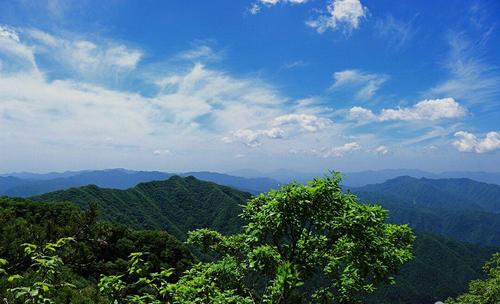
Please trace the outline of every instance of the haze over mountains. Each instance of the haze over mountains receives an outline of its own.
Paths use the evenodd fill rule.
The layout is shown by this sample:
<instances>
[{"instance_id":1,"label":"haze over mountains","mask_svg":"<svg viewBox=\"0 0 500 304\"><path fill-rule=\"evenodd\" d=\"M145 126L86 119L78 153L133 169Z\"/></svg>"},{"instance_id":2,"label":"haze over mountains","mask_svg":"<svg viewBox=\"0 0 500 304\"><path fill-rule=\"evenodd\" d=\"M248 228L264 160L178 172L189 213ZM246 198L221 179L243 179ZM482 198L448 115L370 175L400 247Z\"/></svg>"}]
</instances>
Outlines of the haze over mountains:
<instances>
[{"instance_id":1,"label":"haze over mountains","mask_svg":"<svg viewBox=\"0 0 500 304\"><path fill-rule=\"evenodd\" d=\"M306 173L283 169L267 173L263 173L252 170L241 170L222 173L204 171L181 173L174 173L155 171L138 171L122 169L108 169L106 170L92 170L40 173L33 173L25 172L0 174L0 195L26 197L54 191L89 185L96 185L103 188L126 189L141 183L156 180L164 180L174 175L185 176L194 176L202 180L210 181L255 194L270 190L291 181L305 182L315 177L321 177L329 173ZM371 184L381 183L400 176L409 176L417 178L423 177L432 179L449 178L468 178L481 182L500 185L500 173L484 172L445 172L437 174L418 170L402 169L353 172L343 174L343 184L349 187L359 187Z\"/></svg>"}]
</instances>

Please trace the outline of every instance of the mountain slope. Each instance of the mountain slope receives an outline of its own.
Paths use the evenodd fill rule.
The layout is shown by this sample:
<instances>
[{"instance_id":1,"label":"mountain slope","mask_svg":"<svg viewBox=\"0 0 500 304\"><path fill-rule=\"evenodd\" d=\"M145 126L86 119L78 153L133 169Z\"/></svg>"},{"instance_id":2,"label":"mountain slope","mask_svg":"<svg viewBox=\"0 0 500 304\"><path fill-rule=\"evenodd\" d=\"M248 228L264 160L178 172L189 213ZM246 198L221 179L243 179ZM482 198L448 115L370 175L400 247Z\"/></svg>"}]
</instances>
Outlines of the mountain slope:
<instances>
[{"instance_id":1,"label":"mountain slope","mask_svg":"<svg viewBox=\"0 0 500 304\"><path fill-rule=\"evenodd\" d=\"M407 176L403 176L392 179L380 184L374 184L356 188L352 188L352 192L370 192L389 196L417 207L430 208L473 210L500 213L500 186L478 182L468 179L434 179L422 178L418 179Z\"/></svg>"},{"instance_id":2,"label":"mountain slope","mask_svg":"<svg viewBox=\"0 0 500 304\"><path fill-rule=\"evenodd\" d=\"M485 245L500 245L500 214L482 211L486 209L494 209L498 199L494 194L500 186L479 183L469 180L439 180L417 179L402 177L384 183L349 189L354 193L365 203L378 203L390 211L389 215L390 221L399 224L408 224L417 231L427 231L449 237L456 240Z\"/></svg>"},{"instance_id":3,"label":"mountain slope","mask_svg":"<svg viewBox=\"0 0 500 304\"><path fill-rule=\"evenodd\" d=\"M414 259L402 267L396 277L396 284L382 287L373 295L369 297L368 303L412 304L433 303L446 300L449 296L455 296L466 291L468 281L482 277L482 266L491 256L494 252L498 252L500 248L484 248L474 245L455 241L425 233L416 233L417 238L414 247Z\"/></svg>"},{"instance_id":4,"label":"mountain slope","mask_svg":"<svg viewBox=\"0 0 500 304\"><path fill-rule=\"evenodd\" d=\"M200 172L191 172L180 174L183 176L193 176L201 180L210 181L218 184L232 187L240 190L245 191L256 194L269 191L269 190L278 188L281 184L279 182L273 179L269 178L248 178L224 174L213 172L202 171Z\"/></svg>"},{"instance_id":5,"label":"mountain slope","mask_svg":"<svg viewBox=\"0 0 500 304\"><path fill-rule=\"evenodd\" d=\"M120 169L112 169L110 170L86 171L66 177L59 177L51 179L24 180L16 186L12 186L0 192L0 194L11 196L15 196L24 197L37 195L53 191L66 189L93 184L106 188L125 189L132 187L141 182L157 180L163 180L171 176L171 174L155 171L132 171Z\"/></svg>"},{"instance_id":6,"label":"mountain slope","mask_svg":"<svg viewBox=\"0 0 500 304\"><path fill-rule=\"evenodd\" d=\"M164 229L181 239L185 238L187 232L197 228L208 227L213 228L225 233L236 231L241 224L241 220L238 216L241 211L241 207L251 195L228 187L209 182L201 181L192 176L183 178L178 176L174 176L166 180L141 183L134 187L126 190L108 189L100 188L94 185L43 194L32 198L36 201L69 201L85 208L94 203L101 209L103 219L125 224L138 228L155 229Z\"/></svg>"}]
</instances>

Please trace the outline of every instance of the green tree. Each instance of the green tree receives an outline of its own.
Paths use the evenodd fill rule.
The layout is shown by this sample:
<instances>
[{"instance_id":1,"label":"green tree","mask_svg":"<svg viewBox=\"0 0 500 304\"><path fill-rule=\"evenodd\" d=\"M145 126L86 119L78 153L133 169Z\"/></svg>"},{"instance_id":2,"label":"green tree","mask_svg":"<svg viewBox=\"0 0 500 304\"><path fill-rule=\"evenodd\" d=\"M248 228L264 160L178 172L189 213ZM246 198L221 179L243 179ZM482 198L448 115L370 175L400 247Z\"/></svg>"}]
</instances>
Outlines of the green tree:
<instances>
[{"instance_id":1,"label":"green tree","mask_svg":"<svg viewBox=\"0 0 500 304\"><path fill-rule=\"evenodd\" d=\"M169 277L174 273L174 269L163 270L159 272L150 272L150 264L144 260L145 253L136 252L131 254L129 258L129 266L126 274L116 275L102 276L98 284L99 290L111 303L118 304L157 304L166 303L170 284L168 281Z\"/></svg>"},{"instance_id":2,"label":"green tree","mask_svg":"<svg viewBox=\"0 0 500 304\"><path fill-rule=\"evenodd\" d=\"M206 252L217 256L214 261L197 265L170 288L174 303L271 303L275 304L296 303L358 303L364 293L373 292L378 284L393 281L392 275L403 264L412 258L413 232L405 225L386 224L387 211L376 205L361 205L354 195L342 192L339 173L331 177L315 179L306 185L293 183L251 199L245 207L242 216L246 223L241 234L225 236L213 230L203 229L189 233L188 242L199 246Z\"/></svg>"},{"instance_id":3,"label":"green tree","mask_svg":"<svg viewBox=\"0 0 500 304\"><path fill-rule=\"evenodd\" d=\"M55 303L53 298L65 288L71 288L75 286L66 282L61 278L62 269L64 265L63 261L57 254L57 250L74 240L72 237L58 239L55 243L49 243L42 247L32 244L23 244L25 254L29 257L32 263L30 269L31 271L23 275L17 274L11 275L7 281L18 285L8 290L13 295L17 302L23 303L40 304Z\"/></svg>"},{"instance_id":4,"label":"green tree","mask_svg":"<svg viewBox=\"0 0 500 304\"><path fill-rule=\"evenodd\" d=\"M475 280L470 283L468 292L454 299L451 298L446 301L446 304L496 304L500 303L500 252L493 255L492 259L485 264L484 269L488 276L485 280Z\"/></svg>"}]
</instances>

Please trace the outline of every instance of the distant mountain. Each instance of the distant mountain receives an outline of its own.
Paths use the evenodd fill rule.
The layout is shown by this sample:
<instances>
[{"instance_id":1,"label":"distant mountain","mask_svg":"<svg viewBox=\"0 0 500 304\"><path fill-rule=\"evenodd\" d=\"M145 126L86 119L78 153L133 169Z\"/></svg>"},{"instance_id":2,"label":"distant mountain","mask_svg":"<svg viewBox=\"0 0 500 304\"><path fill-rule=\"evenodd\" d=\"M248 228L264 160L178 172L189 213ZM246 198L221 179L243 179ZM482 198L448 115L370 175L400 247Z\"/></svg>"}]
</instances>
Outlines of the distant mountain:
<instances>
[{"instance_id":1,"label":"distant mountain","mask_svg":"<svg viewBox=\"0 0 500 304\"><path fill-rule=\"evenodd\" d=\"M269 190L278 188L281 184L276 180L269 178L247 178L212 172L203 171L201 172L190 172L181 174L181 176L193 176L201 180L210 181L218 184L232 187L240 190L249 192L253 194L256 194L269 191Z\"/></svg>"},{"instance_id":2,"label":"distant mountain","mask_svg":"<svg viewBox=\"0 0 500 304\"><path fill-rule=\"evenodd\" d=\"M9 189L20 186L24 185L27 181L16 177L10 176L8 176L4 177L0 176L0 195L3 194L7 193Z\"/></svg>"},{"instance_id":3,"label":"distant mountain","mask_svg":"<svg viewBox=\"0 0 500 304\"><path fill-rule=\"evenodd\" d=\"M384 182L384 183L349 189L359 197L361 202L372 203L378 203L390 211L389 216L391 222L402 224L408 224L417 231L428 231L449 237L458 240L485 245L500 245L500 186L476 182L468 179L440 179L436 180L423 178L419 179L408 177L401 177Z\"/></svg>"},{"instance_id":4,"label":"distant mountain","mask_svg":"<svg viewBox=\"0 0 500 304\"><path fill-rule=\"evenodd\" d=\"M61 173L49 173L45 174L29 173L15 173L11 175L0 176L0 195L27 197L54 191L89 185L94 185L105 188L120 189L128 189L142 182L147 182L157 180L164 180L174 175L173 173L169 173L156 171L137 171L121 169L110 169L106 170L80 171L69 171ZM255 194L269 191L271 189L279 187L280 182L269 178L247 178L212 172L197 172L181 173L180 176L194 176L202 180L209 181L228 186Z\"/></svg>"},{"instance_id":5,"label":"distant mountain","mask_svg":"<svg viewBox=\"0 0 500 304\"><path fill-rule=\"evenodd\" d=\"M370 184L382 183L390 179L402 176L409 176L417 178L426 177L433 177L433 174L425 171L408 169L389 169L387 170L367 171L353 172L349 172L342 174L343 177L342 182L346 185L352 187L358 187Z\"/></svg>"},{"instance_id":6,"label":"distant mountain","mask_svg":"<svg viewBox=\"0 0 500 304\"><path fill-rule=\"evenodd\" d=\"M457 210L474 210L495 213L500 213L500 185L488 184L479 182L464 178L458 179L435 179L421 178L419 179L407 176L403 176L386 181L387 182L365 186L351 189L354 192L369 192L381 194L389 196L405 202L416 207L448 209Z\"/></svg>"},{"instance_id":7,"label":"distant mountain","mask_svg":"<svg viewBox=\"0 0 500 304\"><path fill-rule=\"evenodd\" d=\"M382 183L388 180L401 176L408 176L416 178L421 178L423 177L435 179L446 178L468 178L476 181L500 185L500 172L480 172L458 171L448 171L440 173L433 173L425 171L413 169L387 169L383 170L373 170L354 172L343 172L343 184L350 187L359 187L371 184ZM319 172L302 172L285 169L281 169L274 171L265 173L254 170L243 169L227 172L227 174L250 178L263 177L268 177L279 181L283 183L287 183L291 181L305 182L315 177L323 177L327 170L323 173Z\"/></svg>"},{"instance_id":8,"label":"distant mountain","mask_svg":"<svg viewBox=\"0 0 500 304\"><path fill-rule=\"evenodd\" d=\"M35 201L49 202L54 201L65 201L74 203L84 208L88 207L92 203L97 205L101 211L102 218L110 221L129 225L136 228L157 229L164 229L182 240L186 237L186 232L198 228L208 227L227 233L236 231L241 226L241 220L238 216L241 212L241 206L251 197L250 193L239 191L225 186L221 186L211 182L201 181L192 176L186 177L173 176L166 180L141 183L134 187L126 190L108 189L100 188L94 185L48 193L31 198Z\"/></svg>"},{"instance_id":9,"label":"distant mountain","mask_svg":"<svg viewBox=\"0 0 500 304\"><path fill-rule=\"evenodd\" d=\"M122 189L126 189L134 186L141 182L157 180L163 180L171 176L171 174L155 171L132 171L120 169L112 169L108 170L88 171L83 171L77 174L76 173L68 177L60 177L46 180L44 176L39 176L39 179L23 179L18 181L16 185L11 185L9 188L4 186L3 178L0 179L0 195L26 197L45 193L58 190L62 190L92 184L107 188ZM48 175L55 175L54 172Z\"/></svg>"},{"instance_id":10,"label":"distant mountain","mask_svg":"<svg viewBox=\"0 0 500 304\"><path fill-rule=\"evenodd\" d=\"M4 177L8 176L15 177L22 179L35 180L46 180L58 178L64 178L73 176L78 175L91 170L83 170L81 171L71 171L57 172L41 173L21 172L17 172L2 174L0 174L0 177Z\"/></svg>"}]
</instances>

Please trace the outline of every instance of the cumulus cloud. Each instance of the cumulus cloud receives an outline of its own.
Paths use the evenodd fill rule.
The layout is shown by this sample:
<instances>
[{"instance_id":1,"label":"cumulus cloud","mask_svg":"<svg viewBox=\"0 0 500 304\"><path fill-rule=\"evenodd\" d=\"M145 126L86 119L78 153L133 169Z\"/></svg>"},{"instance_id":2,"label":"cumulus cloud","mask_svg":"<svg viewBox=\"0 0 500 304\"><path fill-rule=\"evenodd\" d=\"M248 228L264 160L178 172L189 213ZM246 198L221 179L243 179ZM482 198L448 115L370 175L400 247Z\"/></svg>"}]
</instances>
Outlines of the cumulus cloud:
<instances>
[{"instance_id":1,"label":"cumulus cloud","mask_svg":"<svg viewBox=\"0 0 500 304\"><path fill-rule=\"evenodd\" d=\"M314 115L304 114L286 114L288 115L283 115L275 118L270 124L275 127L282 126L295 126L302 130L310 132L316 132L320 130L324 129L331 125L331 121L328 119L319 117Z\"/></svg>"},{"instance_id":2,"label":"cumulus cloud","mask_svg":"<svg viewBox=\"0 0 500 304\"><path fill-rule=\"evenodd\" d=\"M472 152L481 154L498 150L500 150L500 132L488 132L484 138L479 138L475 135L471 133L463 131L459 131L454 134L456 139L453 143L457 150L464 152Z\"/></svg>"},{"instance_id":3,"label":"cumulus cloud","mask_svg":"<svg viewBox=\"0 0 500 304\"><path fill-rule=\"evenodd\" d=\"M234 132L229 136L223 137L222 141L225 143L231 143L236 141L245 143L248 146L253 148L261 145L261 138L266 138L276 139L284 137L284 130L277 128L272 128L270 129L259 130L243 129L239 129Z\"/></svg>"},{"instance_id":4,"label":"cumulus cloud","mask_svg":"<svg viewBox=\"0 0 500 304\"><path fill-rule=\"evenodd\" d=\"M311 150L312 154L320 156L324 158L335 157L341 157L348 153L361 149L361 146L356 142L350 142L344 144L340 146L329 148L324 147L318 150L314 149Z\"/></svg>"},{"instance_id":5,"label":"cumulus cloud","mask_svg":"<svg viewBox=\"0 0 500 304\"><path fill-rule=\"evenodd\" d=\"M360 0L331 0L327 7L327 14L319 16L317 19L311 20L306 23L309 26L317 30L318 33L323 33L330 29L332 30L343 29L348 32L358 28L361 20L367 15L367 8L363 6Z\"/></svg>"},{"instance_id":6,"label":"cumulus cloud","mask_svg":"<svg viewBox=\"0 0 500 304\"><path fill-rule=\"evenodd\" d=\"M331 87L332 90L337 90L341 88L350 87L358 89L356 96L361 99L366 99L370 98L377 92L381 85L387 81L389 77L383 74L378 74L368 73L353 69L349 70L346 70L334 73L334 78L335 82Z\"/></svg>"},{"instance_id":7,"label":"cumulus cloud","mask_svg":"<svg viewBox=\"0 0 500 304\"><path fill-rule=\"evenodd\" d=\"M384 109L377 115L370 110L359 106L351 108L349 111L349 118L361 121L370 121L374 120L379 121L386 121L399 120L403 121L434 120L457 118L463 117L467 114L467 110L452 98L444 98L442 99L427 99L419 102L412 107L391 109Z\"/></svg>"},{"instance_id":8,"label":"cumulus cloud","mask_svg":"<svg viewBox=\"0 0 500 304\"><path fill-rule=\"evenodd\" d=\"M301 114L293 113L291 114L281 115L271 120L264 129L238 129L229 136L223 137L223 143L242 142L251 147L257 147L261 145L261 139L281 139L287 136L293 136L301 132L308 132L312 133L319 132L331 126L332 122L328 119L308 114Z\"/></svg>"}]
</instances>

